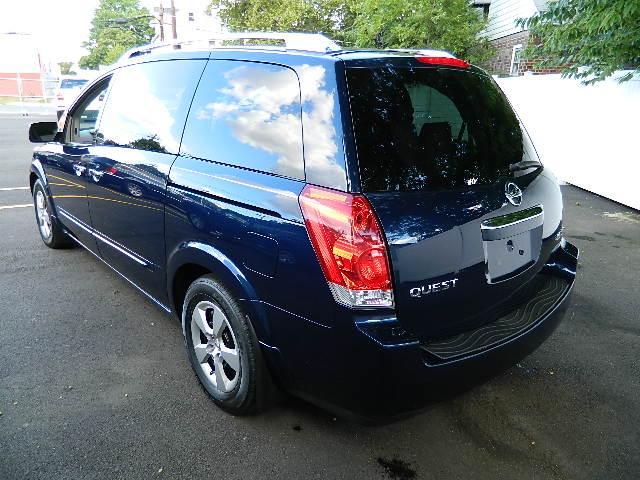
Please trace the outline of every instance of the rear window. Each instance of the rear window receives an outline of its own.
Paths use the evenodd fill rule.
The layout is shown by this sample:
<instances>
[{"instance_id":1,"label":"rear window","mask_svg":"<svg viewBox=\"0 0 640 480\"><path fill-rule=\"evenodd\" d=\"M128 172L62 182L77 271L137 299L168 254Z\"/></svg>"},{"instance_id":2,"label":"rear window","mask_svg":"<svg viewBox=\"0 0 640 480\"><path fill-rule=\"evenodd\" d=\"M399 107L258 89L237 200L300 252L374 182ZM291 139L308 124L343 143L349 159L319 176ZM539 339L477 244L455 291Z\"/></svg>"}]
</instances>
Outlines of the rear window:
<instances>
[{"instance_id":1,"label":"rear window","mask_svg":"<svg viewBox=\"0 0 640 480\"><path fill-rule=\"evenodd\" d=\"M488 184L510 174L509 165L524 161L537 161L537 157L517 118L502 93L487 76L453 69L379 67L347 69L347 76L361 181L363 191L408 191L457 188L470 185Z\"/></svg>"},{"instance_id":2,"label":"rear window","mask_svg":"<svg viewBox=\"0 0 640 480\"><path fill-rule=\"evenodd\" d=\"M60 84L60 88L67 89L76 88L81 87L86 84L88 80L84 79L63 79Z\"/></svg>"}]
</instances>

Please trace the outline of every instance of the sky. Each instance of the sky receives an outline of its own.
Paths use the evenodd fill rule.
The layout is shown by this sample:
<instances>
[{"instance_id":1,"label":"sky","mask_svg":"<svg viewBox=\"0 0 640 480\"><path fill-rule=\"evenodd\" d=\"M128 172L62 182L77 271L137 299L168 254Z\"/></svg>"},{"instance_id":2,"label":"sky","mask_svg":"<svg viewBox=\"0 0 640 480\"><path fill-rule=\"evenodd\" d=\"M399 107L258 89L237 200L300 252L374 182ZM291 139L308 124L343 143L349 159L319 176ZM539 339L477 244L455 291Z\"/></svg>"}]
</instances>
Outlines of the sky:
<instances>
[{"instance_id":1,"label":"sky","mask_svg":"<svg viewBox=\"0 0 640 480\"><path fill-rule=\"evenodd\" d=\"M3 11L0 17L0 33L15 32L33 34L43 54L56 62L63 61L77 61L85 52L80 45L88 39L91 21L99 0L5 0L2 7ZM150 9L159 4L159 0L144 0L140 3ZM0 52L2 56L11 52ZM176 0L177 5L181 0Z\"/></svg>"}]
</instances>

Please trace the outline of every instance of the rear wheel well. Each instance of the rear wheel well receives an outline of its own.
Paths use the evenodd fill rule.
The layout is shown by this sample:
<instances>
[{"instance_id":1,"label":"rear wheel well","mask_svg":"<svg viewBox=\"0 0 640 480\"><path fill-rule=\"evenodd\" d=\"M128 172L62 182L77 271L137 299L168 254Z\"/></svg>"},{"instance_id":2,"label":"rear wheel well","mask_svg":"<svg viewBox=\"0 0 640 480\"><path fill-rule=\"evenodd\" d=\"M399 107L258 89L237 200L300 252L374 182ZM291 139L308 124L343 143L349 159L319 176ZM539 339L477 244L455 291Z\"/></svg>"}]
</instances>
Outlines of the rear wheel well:
<instances>
[{"instance_id":1,"label":"rear wheel well","mask_svg":"<svg viewBox=\"0 0 640 480\"><path fill-rule=\"evenodd\" d=\"M38 177L36 173L32 172L31 171L29 179L30 185L30 190L33 194L33 188L35 183L38 179Z\"/></svg>"},{"instance_id":2,"label":"rear wheel well","mask_svg":"<svg viewBox=\"0 0 640 480\"><path fill-rule=\"evenodd\" d=\"M184 264L175 272L174 279L172 286L172 298L175 310L179 318L181 319L184 300L189 286L197 279L204 275L212 273L210 270L197 264Z\"/></svg>"}]
</instances>

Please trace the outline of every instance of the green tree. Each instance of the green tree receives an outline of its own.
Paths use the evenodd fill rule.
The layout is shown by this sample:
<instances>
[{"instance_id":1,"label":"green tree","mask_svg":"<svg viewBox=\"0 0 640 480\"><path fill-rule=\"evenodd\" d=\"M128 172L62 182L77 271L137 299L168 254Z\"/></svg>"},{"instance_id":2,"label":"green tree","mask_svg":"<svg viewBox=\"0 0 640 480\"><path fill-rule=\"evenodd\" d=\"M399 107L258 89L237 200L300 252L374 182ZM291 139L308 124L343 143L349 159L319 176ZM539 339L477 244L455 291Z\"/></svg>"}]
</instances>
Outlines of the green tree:
<instances>
[{"instance_id":1,"label":"green tree","mask_svg":"<svg viewBox=\"0 0 640 480\"><path fill-rule=\"evenodd\" d=\"M81 68L97 69L99 65L108 65L115 62L126 51L136 46L143 45L150 42L154 31L150 24L150 15L148 10L140 5L139 0L101 0L93 18L88 42L83 43L83 47L88 48L89 54L81 58L79 64ZM126 23L121 19L129 19Z\"/></svg>"},{"instance_id":2,"label":"green tree","mask_svg":"<svg viewBox=\"0 0 640 480\"><path fill-rule=\"evenodd\" d=\"M488 40L479 35L487 23L476 10L470 6L468 0L360 0L355 9L355 19L352 29L347 35L354 44L360 47L393 48L430 48L447 50L462 58L476 63L490 58L494 51Z\"/></svg>"},{"instance_id":3,"label":"green tree","mask_svg":"<svg viewBox=\"0 0 640 480\"><path fill-rule=\"evenodd\" d=\"M59 62L58 65L60 67L60 71L62 75L74 75L77 73L70 70L73 65L73 62L69 62L63 61L64 62Z\"/></svg>"},{"instance_id":4,"label":"green tree","mask_svg":"<svg viewBox=\"0 0 640 480\"><path fill-rule=\"evenodd\" d=\"M533 39L524 51L526 57L532 59L540 66L562 66L564 76L582 79L584 83L588 84L603 80L619 69L631 69L637 72L640 68L640 2L636 0L560 0L548 3L548 9L530 18L517 20L520 25L529 29ZM632 72L621 77L620 81L628 80L634 76Z\"/></svg>"},{"instance_id":5,"label":"green tree","mask_svg":"<svg viewBox=\"0 0 640 480\"><path fill-rule=\"evenodd\" d=\"M328 34L337 39L343 39L343 29L352 24L352 8L357 0L213 0L210 8L216 8L221 19L230 30L235 31L253 30L268 31L315 32Z\"/></svg>"},{"instance_id":6,"label":"green tree","mask_svg":"<svg viewBox=\"0 0 640 480\"><path fill-rule=\"evenodd\" d=\"M211 8L217 8L222 21L232 30L300 31L324 33L348 45L359 47L392 48L439 48L447 50L475 62L485 60L491 56L492 50L487 39L478 38L478 33L485 27L485 22L469 4L468 0L213 0Z\"/></svg>"}]
</instances>

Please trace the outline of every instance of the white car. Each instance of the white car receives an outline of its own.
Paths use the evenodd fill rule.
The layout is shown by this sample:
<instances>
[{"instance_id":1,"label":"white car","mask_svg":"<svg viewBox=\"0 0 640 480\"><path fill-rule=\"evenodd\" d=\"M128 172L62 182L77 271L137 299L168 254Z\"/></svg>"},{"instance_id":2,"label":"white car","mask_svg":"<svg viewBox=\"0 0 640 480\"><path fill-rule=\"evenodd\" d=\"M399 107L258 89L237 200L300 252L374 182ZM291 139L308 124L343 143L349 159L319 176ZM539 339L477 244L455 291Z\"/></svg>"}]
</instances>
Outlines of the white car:
<instances>
[{"instance_id":1,"label":"white car","mask_svg":"<svg viewBox=\"0 0 640 480\"><path fill-rule=\"evenodd\" d=\"M66 76L61 78L57 93L57 116L59 120L66 109L80 93L89 79L85 78L80 78L76 76Z\"/></svg>"}]
</instances>

